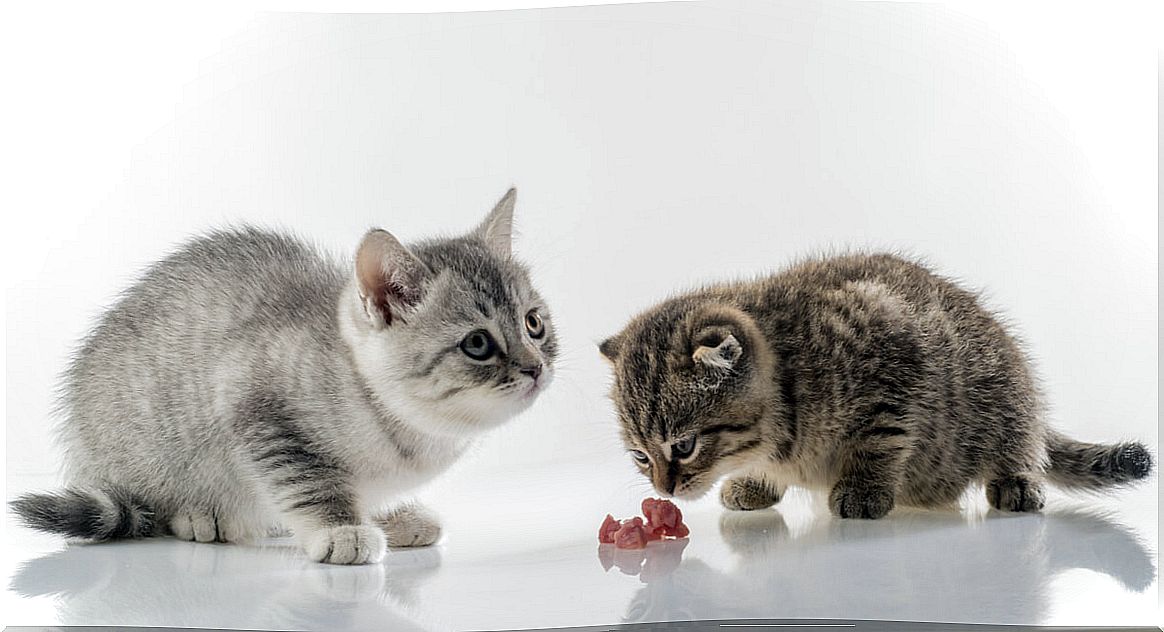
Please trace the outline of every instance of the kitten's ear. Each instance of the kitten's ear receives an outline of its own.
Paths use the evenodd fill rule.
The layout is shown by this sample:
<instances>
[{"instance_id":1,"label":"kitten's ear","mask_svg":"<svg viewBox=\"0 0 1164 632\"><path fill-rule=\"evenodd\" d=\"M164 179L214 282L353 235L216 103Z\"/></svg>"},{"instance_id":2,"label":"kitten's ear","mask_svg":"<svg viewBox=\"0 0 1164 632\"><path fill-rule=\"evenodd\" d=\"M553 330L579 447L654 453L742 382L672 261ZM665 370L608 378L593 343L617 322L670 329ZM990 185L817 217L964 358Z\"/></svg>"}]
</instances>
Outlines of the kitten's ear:
<instances>
[{"instance_id":1,"label":"kitten's ear","mask_svg":"<svg viewBox=\"0 0 1164 632\"><path fill-rule=\"evenodd\" d=\"M507 258L511 256L512 248L512 231L513 215L516 199L516 188L510 188L498 202L481 225L476 229L476 233L492 251L502 258Z\"/></svg>"},{"instance_id":2,"label":"kitten's ear","mask_svg":"<svg viewBox=\"0 0 1164 632\"><path fill-rule=\"evenodd\" d=\"M728 329L721 327L714 327L703 330L696 338L696 347L692 354L692 359L699 365L722 371L731 370L744 353L744 349L738 339Z\"/></svg>"},{"instance_id":3,"label":"kitten's ear","mask_svg":"<svg viewBox=\"0 0 1164 632\"><path fill-rule=\"evenodd\" d=\"M356 252L355 269L358 288L364 308L374 327L380 328L393 324L393 319L412 309L421 299L422 285L430 273L427 267L389 232L375 228L366 234Z\"/></svg>"},{"instance_id":4,"label":"kitten's ear","mask_svg":"<svg viewBox=\"0 0 1164 632\"><path fill-rule=\"evenodd\" d=\"M621 350L622 342L620 336L616 335L608 338L600 343L598 348L601 354L610 362L614 363L617 359Z\"/></svg>"}]
</instances>

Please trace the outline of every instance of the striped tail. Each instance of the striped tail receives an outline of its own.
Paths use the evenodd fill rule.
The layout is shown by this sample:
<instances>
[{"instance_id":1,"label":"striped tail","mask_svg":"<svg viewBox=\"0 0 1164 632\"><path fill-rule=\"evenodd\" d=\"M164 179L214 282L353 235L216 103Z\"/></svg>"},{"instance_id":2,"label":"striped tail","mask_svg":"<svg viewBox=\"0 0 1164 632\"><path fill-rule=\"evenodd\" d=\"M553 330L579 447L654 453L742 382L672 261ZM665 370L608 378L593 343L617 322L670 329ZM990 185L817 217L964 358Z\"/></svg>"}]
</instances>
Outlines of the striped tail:
<instances>
[{"instance_id":1,"label":"striped tail","mask_svg":"<svg viewBox=\"0 0 1164 632\"><path fill-rule=\"evenodd\" d=\"M59 493L27 494L13 501L12 507L26 526L39 530L63 535L67 537L95 541L145 537L160 535L152 509L136 495L121 489L108 487L100 489L67 489Z\"/></svg>"},{"instance_id":2,"label":"striped tail","mask_svg":"<svg viewBox=\"0 0 1164 632\"><path fill-rule=\"evenodd\" d=\"M1145 446L1137 441L1112 444L1096 444L1077 441L1055 432L1048 434L1047 446L1050 465L1047 473L1049 481L1063 488L1098 491L1103 489L1131 484L1147 477L1153 468L1153 458Z\"/></svg>"}]
</instances>

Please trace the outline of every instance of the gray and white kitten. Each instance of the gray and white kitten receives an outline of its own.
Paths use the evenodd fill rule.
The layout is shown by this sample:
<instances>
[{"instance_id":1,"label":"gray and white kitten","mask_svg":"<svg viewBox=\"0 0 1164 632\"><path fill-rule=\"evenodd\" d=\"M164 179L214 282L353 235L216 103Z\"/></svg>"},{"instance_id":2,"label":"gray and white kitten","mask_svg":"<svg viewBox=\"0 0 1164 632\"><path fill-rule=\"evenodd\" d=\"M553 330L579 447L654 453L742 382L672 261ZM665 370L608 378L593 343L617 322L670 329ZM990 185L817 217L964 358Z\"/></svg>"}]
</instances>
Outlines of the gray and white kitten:
<instances>
[{"instance_id":1,"label":"gray and white kitten","mask_svg":"<svg viewBox=\"0 0 1164 632\"><path fill-rule=\"evenodd\" d=\"M613 399L617 407L625 445L660 494L698 498L723 476L731 477L721 489L721 502L730 509L758 509L776 504L790 484L828 492L831 511L840 517L881 518L897 504L927 507L954 504L970 484L983 483L991 506L1006 511L1038 511L1044 506L1044 481L1072 489L1099 490L1145 478L1152 468L1152 456L1141 443L1094 444L1075 441L1049 428L1035 377L1018 343L974 295L915 263L892 255L852 255L800 263L785 272L754 281L717 285L668 300L633 319L622 332L599 345L614 370Z\"/></svg>"},{"instance_id":2,"label":"gray and white kitten","mask_svg":"<svg viewBox=\"0 0 1164 632\"><path fill-rule=\"evenodd\" d=\"M382 229L366 233L352 261L334 261L291 236L251 228L217 232L194 240L150 268L103 317L85 341L64 376L60 438L66 454L68 487L63 493L24 495L13 508L34 528L92 540L172 534L185 540L239 542L289 527L313 560L343 565L379 561L388 545L427 545L438 539L440 526L425 508L407 503L377 514L391 501L449 467L477 436L527 408L550 381L557 343L547 306L532 286L526 268L511 256L511 225L516 192L509 191L477 229L462 237L423 241L406 247Z\"/></svg>"}]
</instances>

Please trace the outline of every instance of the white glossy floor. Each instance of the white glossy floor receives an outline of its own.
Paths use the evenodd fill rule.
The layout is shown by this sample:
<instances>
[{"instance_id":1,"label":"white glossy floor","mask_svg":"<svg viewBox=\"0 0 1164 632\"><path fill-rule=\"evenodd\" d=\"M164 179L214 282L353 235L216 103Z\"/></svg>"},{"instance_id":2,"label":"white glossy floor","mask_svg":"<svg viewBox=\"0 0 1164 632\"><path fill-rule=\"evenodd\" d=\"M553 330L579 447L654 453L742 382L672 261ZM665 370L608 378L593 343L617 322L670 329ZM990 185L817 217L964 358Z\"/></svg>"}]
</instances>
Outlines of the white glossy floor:
<instances>
[{"instance_id":1,"label":"white glossy floor","mask_svg":"<svg viewBox=\"0 0 1164 632\"><path fill-rule=\"evenodd\" d=\"M875 523L831 519L819 500L794 491L776 511L725 513L710 498L684 506L693 532L689 540L651 546L645 551L601 555L594 534L605 512L629 515L645 489L620 469L579 465L494 478L452 476L430 490L431 504L445 516L446 536L435 548L392 551L382 564L360 568L310 564L285 540L274 539L252 547L187 543L169 539L97 545L73 545L16 527L9 516L5 541L6 625L121 625L322 630L366 629L477 630L725 618L827 618L1043 624L1159 625L1157 480L1114 498L1090 501L1054 495L1045 515L1001 515L983 510L985 502L975 497L961 513L898 511ZM27 477L8 480L8 496L49 482ZM595 481L595 471L618 471L605 479Z\"/></svg>"}]
</instances>

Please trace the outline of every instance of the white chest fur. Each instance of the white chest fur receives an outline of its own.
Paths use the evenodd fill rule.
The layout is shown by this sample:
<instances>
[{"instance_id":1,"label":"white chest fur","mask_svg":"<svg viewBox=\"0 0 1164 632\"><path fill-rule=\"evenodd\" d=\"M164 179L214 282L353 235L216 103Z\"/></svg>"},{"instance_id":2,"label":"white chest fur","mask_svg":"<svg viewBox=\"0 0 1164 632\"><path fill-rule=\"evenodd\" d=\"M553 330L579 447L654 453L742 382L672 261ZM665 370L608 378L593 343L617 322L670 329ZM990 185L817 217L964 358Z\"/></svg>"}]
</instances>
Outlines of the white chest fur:
<instances>
[{"instance_id":1,"label":"white chest fur","mask_svg":"<svg viewBox=\"0 0 1164 632\"><path fill-rule=\"evenodd\" d=\"M355 487L362 504L370 510L384 505L407 494L442 473L463 454L469 444L469 440L419 433L398 420L386 420L370 410L358 415L363 418L351 425L362 427L365 431L346 436L347 451L355 476Z\"/></svg>"}]
</instances>

